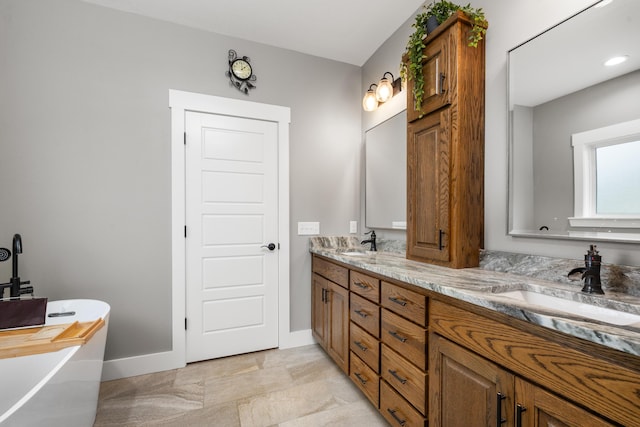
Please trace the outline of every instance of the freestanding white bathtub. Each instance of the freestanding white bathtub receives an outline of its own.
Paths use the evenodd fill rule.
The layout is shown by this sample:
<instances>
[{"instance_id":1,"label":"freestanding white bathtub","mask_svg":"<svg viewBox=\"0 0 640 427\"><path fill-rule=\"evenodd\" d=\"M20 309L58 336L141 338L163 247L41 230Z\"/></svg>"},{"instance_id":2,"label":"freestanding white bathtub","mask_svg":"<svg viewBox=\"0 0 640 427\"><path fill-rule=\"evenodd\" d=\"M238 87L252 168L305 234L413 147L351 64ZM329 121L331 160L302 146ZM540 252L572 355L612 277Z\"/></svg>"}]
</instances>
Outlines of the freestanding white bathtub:
<instances>
[{"instance_id":1,"label":"freestanding white bathtub","mask_svg":"<svg viewBox=\"0 0 640 427\"><path fill-rule=\"evenodd\" d=\"M110 307L107 303L95 300L78 300L49 301L47 309L46 325L50 325L89 321L102 317L106 324L84 345L65 348L56 352L4 359L0 359L0 423L1 427L56 426L91 427L95 420L107 332ZM68 313L74 312L76 314L50 318L49 313Z\"/></svg>"}]
</instances>

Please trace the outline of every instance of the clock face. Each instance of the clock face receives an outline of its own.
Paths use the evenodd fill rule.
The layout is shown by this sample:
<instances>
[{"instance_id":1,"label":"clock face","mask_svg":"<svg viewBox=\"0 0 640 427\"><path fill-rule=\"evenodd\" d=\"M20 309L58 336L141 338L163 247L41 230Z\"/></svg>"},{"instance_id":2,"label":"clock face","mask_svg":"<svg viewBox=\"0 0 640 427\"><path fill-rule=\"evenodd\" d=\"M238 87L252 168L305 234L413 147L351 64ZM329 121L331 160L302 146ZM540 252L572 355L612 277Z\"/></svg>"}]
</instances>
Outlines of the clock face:
<instances>
[{"instance_id":1,"label":"clock face","mask_svg":"<svg viewBox=\"0 0 640 427\"><path fill-rule=\"evenodd\" d=\"M252 74L252 70L250 64L246 61L242 59L237 59L232 62L231 69L235 77L241 80L247 80Z\"/></svg>"}]
</instances>

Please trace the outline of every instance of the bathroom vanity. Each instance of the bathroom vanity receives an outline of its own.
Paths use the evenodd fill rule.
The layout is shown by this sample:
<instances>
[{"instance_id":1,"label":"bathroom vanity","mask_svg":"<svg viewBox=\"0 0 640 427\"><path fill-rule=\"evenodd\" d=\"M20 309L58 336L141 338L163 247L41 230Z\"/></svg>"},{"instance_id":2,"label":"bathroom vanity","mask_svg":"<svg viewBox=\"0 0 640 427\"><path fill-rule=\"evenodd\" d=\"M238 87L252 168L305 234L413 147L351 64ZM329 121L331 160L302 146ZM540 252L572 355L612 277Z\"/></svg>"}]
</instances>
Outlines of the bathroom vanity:
<instances>
[{"instance_id":1,"label":"bathroom vanity","mask_svg":"<svg viewBox=\"0 0 640 427\"><path fill-rule=\"evenodd\" d=\"M402 254L380 252L372 255L312 244L313 272L313 307L336 304L329 311L330 339L318 340L391 425L422 426L460 425L471 426L578 426L640 425L640 321L640 298L622 294L605 294L606 302L631 311L629 320L610 320L626 325L617 325L515 299L512 295L543 294L582 299L580 287L480 269L453 269L406 260ZM327 319L313 314L314 336L319 322ZM315 291L317 285L325 291Z\"/></svg>"}]
</instances>

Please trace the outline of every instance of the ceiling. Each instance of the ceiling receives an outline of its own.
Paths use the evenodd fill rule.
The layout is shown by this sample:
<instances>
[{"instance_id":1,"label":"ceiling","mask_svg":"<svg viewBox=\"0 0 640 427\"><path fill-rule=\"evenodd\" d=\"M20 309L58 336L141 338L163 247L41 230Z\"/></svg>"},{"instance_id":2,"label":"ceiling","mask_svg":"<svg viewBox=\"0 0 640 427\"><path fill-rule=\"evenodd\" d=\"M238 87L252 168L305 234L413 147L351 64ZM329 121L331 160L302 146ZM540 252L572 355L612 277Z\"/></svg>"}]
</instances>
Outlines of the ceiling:
<instances>
[{"instance_id":1,"label":"ceiling","mask_svg":"<svg viewBox=\"0 0 640 427\"><path fill-rule=\"evenodd\" d=\"M167 0L82 0L89 3L176 23L199 29L248 40L360 66L364 64L381 45L408 19L418 10L425 0L406 0L398 1L376 0Z\"/></svg>"}]
</instances>

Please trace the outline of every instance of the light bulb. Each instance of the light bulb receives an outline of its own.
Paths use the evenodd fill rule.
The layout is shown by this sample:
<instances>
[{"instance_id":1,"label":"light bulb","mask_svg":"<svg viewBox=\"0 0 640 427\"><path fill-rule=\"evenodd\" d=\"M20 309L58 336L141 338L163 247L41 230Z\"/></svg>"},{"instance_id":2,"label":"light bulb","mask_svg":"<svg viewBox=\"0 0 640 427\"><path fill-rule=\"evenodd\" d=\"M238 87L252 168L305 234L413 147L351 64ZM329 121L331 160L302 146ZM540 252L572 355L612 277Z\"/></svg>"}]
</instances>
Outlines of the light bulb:
<instances>
[{"instance_id":1,"label":"light bulb","mask_svg":"<svg viewBox=\"0 0 640 427\"><path fill-rule=\"evenodd\" d=\"M376 98L376 94L374 90L370 88L366 93L363 99L363 109L366 111L375 111L378 106L378 102Z\"/></svg>"},{"instance_id":2,"label":"light bulb","mask_svg":"<svg viewBox=\"0 0 640 427\"><path fill-rule=\"evenodd\" d=\"M393 87L390 81L386 78L382 78L378 84L376 91L376 97L379 102L387 102L393 95Z\"/></svg>"}]
</instances>

